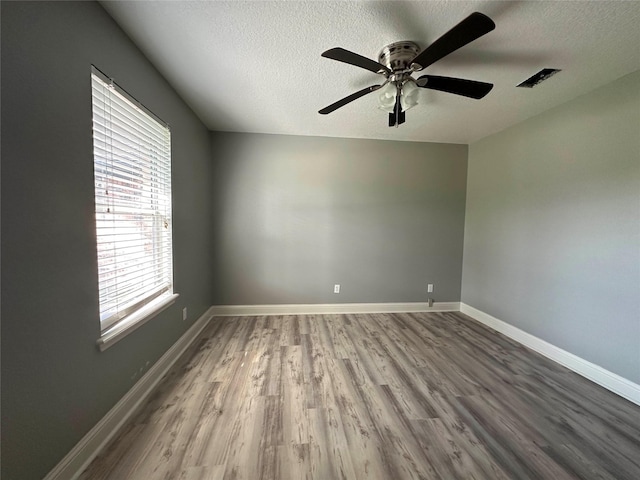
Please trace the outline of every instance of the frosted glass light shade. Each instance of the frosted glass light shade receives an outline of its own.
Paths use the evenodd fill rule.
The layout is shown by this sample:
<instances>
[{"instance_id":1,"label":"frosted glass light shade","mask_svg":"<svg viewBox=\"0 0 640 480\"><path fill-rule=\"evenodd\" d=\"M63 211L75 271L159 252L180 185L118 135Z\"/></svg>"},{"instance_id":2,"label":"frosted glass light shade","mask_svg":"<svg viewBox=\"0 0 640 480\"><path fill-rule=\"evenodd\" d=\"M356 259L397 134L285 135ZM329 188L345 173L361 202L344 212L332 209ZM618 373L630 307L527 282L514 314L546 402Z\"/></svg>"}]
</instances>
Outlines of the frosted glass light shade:
<instances>
[{"instance_id":1,"label":"frosted glass light shade","mask_svg":"<svg viewBox=\"0 0 640 480\"><path fill-rule=\"evenodd\" d=\"M378 108L387 112L393 113L396 100L396 85L390 82L383 87L379 90L378 99Z\"/></svg>"},{"instance_id":2,"label":"frosted glass light shade","mask_svg":"<svg viewBox=\"0 0 640 480\"><path fill-rule=\"evenodd\" d=\"M411 81L407 81L402 88L401 96L400 100L402 111L406 111L411 108L418 104L418 94L419 90L417 86Z\"/></svg>"}]
</instances>

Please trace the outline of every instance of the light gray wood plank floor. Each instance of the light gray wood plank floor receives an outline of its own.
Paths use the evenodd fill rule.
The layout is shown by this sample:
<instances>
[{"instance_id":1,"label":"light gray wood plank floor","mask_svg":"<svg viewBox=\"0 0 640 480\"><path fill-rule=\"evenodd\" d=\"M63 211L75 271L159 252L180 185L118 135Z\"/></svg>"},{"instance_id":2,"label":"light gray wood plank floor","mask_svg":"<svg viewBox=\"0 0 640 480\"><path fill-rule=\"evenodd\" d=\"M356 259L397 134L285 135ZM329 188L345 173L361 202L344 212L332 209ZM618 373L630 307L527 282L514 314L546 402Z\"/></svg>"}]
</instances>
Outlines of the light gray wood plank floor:
<instances>
[{"instance_id":1,"label":"light gray wood plank floor","mask_svg":"<svg viewBox=\"0 0 640 480\"><path fill-rule=\"evenodd\" d=\"M555 479L640 479L640 408L457 312L418 314L309 315L214 318L167 375L156 392L80 477L85 480L160 479L193 480L226 479Z\"/></svg>"}]
</instances>

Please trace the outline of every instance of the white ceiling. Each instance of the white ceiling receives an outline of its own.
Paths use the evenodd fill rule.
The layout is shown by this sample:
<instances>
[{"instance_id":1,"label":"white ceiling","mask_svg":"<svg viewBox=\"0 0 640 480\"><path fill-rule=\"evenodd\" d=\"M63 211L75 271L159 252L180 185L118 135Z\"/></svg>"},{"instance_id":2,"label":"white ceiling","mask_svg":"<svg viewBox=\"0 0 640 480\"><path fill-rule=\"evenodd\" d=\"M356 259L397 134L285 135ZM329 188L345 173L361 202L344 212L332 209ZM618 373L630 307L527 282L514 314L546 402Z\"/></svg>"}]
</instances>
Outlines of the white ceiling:
<instances>
[{"instance_id":1,"label":"white ceiling","mask_svg":"<svg viewBox=\"0 0 640 480\"><path fill-rule=\"evenodd\" d=\"M102 5L126 32L211 130L458 143L470 143L640 69L640 1L424 1L420 2L286 1L182 1L102 1ZM328 115L319 115L316 111L362 88L380 83L382 77L363 69L320 57L322 51L339 46L375 60L382 46L398 40L414 40L423 49L475 10L492 17L497 29L430 66L420 74L446 75L494 83L494 89L481 101L420 88L420 105L407 112L407 122L398 128L387 127L387 114L378 109L374 92ZM514 88L518 84L544 67L563 69L560 73L533 89Z\"/></svg>"}]
</instances>

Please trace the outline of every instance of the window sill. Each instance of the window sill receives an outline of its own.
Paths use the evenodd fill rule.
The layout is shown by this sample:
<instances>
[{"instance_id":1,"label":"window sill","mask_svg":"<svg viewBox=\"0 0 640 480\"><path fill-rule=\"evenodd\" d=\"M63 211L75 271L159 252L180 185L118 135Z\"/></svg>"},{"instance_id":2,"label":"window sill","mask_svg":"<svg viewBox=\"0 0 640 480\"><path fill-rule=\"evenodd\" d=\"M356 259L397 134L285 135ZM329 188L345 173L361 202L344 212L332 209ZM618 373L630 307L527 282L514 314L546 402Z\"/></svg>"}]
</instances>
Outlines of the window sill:
<instances>
[{"instance_id":1,"label":"window sill","mask_svg":"<svg viewBox=\"0 0 640 480\"><path fill-rule=\"evenodd\" d=\"M106 330L102 333L100 338L96 342L99 349L103 351L110 347L122 339L153 318L174 303L180 294L172 294L170 295L161 297L142 308Z\"/></svg>"}]
</instances>

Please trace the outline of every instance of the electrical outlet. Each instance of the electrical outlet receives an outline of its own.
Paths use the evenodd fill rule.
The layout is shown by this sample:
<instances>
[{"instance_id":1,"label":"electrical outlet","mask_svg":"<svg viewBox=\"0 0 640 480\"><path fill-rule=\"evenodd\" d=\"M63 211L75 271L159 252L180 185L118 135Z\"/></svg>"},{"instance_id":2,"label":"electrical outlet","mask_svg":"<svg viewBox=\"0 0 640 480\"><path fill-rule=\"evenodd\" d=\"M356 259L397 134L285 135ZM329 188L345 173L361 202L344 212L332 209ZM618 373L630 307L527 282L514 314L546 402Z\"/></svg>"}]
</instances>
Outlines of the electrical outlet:
<instances>
[{"instance_id":1,"label":"electrical outlet","mask_svg":"<svg viewBox=\"0 0 640 480\"><path fill-rule=\"evenodd\" d=\"M182 311L182 318L184 322L187 318L187 307L184 307Z\"/></svg>"},{"instance_id":2,"label":"electrical outlet","mask_svg":"<svg viewBox=\"0 0 640 480\"><path fill-rule=\"evenodd\" d=\"M434 289L434 285L432 284L428 284L427 292L429 293L433 293Z\"/></svg>"},{"instance_id":3,"label":"electrical outlet","mask_svg":"<svg viewBox=\"0 0 640 480\"><path fill-rule=\"evenodd\" d=\"M340 284L335 284L334 287L334 294L339 294L340 292Z\"/></svg>"}]
</instances>

